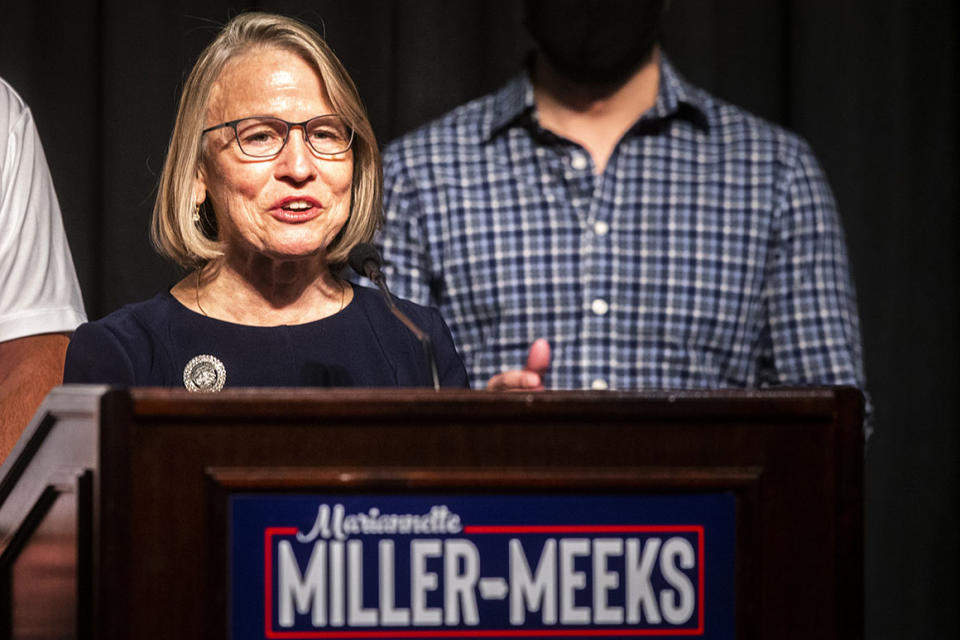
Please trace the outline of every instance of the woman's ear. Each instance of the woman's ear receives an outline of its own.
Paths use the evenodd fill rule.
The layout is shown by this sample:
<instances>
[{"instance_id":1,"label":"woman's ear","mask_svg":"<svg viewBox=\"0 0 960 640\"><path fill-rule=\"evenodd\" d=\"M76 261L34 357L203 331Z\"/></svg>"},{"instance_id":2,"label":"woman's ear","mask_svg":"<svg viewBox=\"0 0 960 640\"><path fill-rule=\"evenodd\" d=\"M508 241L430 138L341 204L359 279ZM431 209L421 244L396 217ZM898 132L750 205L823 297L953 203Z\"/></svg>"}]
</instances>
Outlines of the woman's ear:
<instances>
[{"instance_id":1,"label":"woman's ear","mask_svg":"<svg viewBox=\"0 0 960 640\"><path fill-rule=\"evenodd\" d=\"M195 179L193 191L195 205L199 206L203 204L206 199L206 183L202 168L198 167Z\"/></svg>"}]
</instances>

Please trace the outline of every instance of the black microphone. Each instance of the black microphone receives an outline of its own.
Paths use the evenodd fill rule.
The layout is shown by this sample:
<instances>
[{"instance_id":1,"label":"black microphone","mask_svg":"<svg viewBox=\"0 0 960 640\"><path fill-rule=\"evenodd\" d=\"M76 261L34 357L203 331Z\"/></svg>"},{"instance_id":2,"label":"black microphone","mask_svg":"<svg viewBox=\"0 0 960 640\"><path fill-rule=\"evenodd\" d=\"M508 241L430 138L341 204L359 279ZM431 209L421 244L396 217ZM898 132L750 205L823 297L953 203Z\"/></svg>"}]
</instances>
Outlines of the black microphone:
<instances>
[{"instance_id":1,"label":"black microphone","mask_svg":"<svg viewBox=\"0 0 960 640\"><path fill-rule=\"evenodd\" d=\"M371 243L360 243L352 248L348 255L348 264L356 273L369 279L379 288L391 313L396 317L412 332L422 345L432 377L434 389L439 391L440 387L438 371L432 342L429 336L424 332L398 308L392 295L387 287L384 275L381 270L382 262L380 254Z\"/></svg>"},{"instance_id":2,"label":"black microphone","mask_svg":"<svg viewBox=\"0 0 960 640\"><path fill-rule=\"evenodd\" d=\"M384 281L385 287L385 280L381 270L382 262L380 254L372 244L368 243L360 243L352 248L348 256L348 262L350 267L358 274L366 277L376 284L380 281Z\"/></svg>"}]
</instances>

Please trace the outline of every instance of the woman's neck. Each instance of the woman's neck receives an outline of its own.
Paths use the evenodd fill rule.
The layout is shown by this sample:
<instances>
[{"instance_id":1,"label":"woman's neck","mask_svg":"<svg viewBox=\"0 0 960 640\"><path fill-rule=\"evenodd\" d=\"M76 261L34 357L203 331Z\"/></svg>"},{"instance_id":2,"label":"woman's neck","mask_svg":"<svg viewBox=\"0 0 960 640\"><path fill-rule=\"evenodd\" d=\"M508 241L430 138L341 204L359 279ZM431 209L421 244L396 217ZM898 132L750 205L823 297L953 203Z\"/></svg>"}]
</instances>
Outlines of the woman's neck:
<instances>
[{"instance_id":1,"label":"woman's neck","mask_svg":"<svg viewBox=\"0 0 960 640\"><path fill-rule=\"evenodd\" d=\"M180 282L171 292L181 303L197 312L210 317L235 323L258 326L273 326L287 324L302 324L333 315L343 309L353 296L349 285L332 274L325 262L314 257L294 260L276 260L257 254L252 256L226 256L212 262Z\"/></svg>"}]
</instances>

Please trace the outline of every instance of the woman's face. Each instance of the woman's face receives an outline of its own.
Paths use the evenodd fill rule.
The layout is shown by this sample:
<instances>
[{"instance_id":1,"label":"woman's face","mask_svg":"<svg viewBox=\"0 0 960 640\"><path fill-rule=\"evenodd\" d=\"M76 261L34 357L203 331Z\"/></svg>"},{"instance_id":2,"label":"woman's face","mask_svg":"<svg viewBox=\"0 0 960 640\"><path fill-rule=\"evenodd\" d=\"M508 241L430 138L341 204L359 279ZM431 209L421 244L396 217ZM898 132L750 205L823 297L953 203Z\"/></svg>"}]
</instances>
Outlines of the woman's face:
<instances>
[{"instance_id":1,"label":"woman's face","mask_svg":"<svg viewBox=\"0 0 960 640\"><path fill-rule=\"evenodd\" d=\"M319 156L307 145L301 128L291 129L285 146L278 156L266 160L245 156L238 147L233 129L225 127L204 134L205 146L196 183L195 196L198 203L208 197L216 215L220 240L224 241L228 255L266 257L282 260L322 255L344 225L350 212L353 165L352 150L333 156ZM302 122L319 115L333 113L320 77L300 56L282 49L260 49L236 57L229 62L212 88L204 128L250 116L272 116L291 122Z\"/></svg>"}]
</instances>

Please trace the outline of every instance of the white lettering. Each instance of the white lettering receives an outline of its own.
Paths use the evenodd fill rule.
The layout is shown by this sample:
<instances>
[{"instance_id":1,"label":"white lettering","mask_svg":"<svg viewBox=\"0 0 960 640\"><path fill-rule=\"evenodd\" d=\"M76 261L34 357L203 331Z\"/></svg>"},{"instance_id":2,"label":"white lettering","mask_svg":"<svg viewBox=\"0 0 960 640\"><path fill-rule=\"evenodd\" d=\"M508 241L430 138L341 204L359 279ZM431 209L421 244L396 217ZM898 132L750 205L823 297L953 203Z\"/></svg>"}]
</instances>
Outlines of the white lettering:
<instances>
[{"instance_id":1,"label":"white lettering","mask_svg":"<svg viewBox=\"0 0 960 640\"><path fill-rule=\"evenodd\" d=\"M590 619L590 609L586 607L575 607L575 591L582 590L586 585L586 573L575 570L575 561L577 557L585 557L590 555L590 544L588 539L561 539L559 547L560 553L560 614L561 624L587 624Z\"/></svg>"},{"instance_id":2,"label":"white lettering","mask_svg":"<svg viewBox=\"0 0 960 640\"><path fill-rule=\"evenodd\" d=\"M623 607L609 606L608 601L608 591L619 588L619 574L608 569L608 557L613 556L623 556L623 540L619 538L613 539L594 539L593 544L593 618L594 624L623 624Z\"/></svg>"},{"instance_id":3,"label":"white lettering","mask_svg":"<svg viewBox=\"0 0 960 640\"><path fill-rule=\"evenodd\" d=\"M346 516L343 504L337 504L332 508L327 504L321 504L318 509L318 513L313 526L307 534L298 531L296 535L298 541L302 543L310 542L318 538L344 540L349 535L380 535L385 533L416 534L420 535L439 534L456 534L462 531L461 519L459 515L451 512L446 505L434 505L426 514L382 514L379 508L371 507L366 513L362 512Z\"/></svg>"},{"instance_id":4,"label":"white lettering","mask_svg":"<svg viewBox=\"0 0 960 640\"><path fill-rule=\"evenodd\" d=\"M343 626L345 622L344 595L345 570L344 551L344 546L342 542L329 542L330 567L330 626Z\"/></svg>"},{"instance_id":5,"label":"white lettering","mask_svg":"<svg viewBox=\"0 0 960 640\"><path fill-rule=\"evenodd\" d=\"M394 544L392 540L381 540L379 544L380 566L380 582L379 587L380 603L380 616L383 624L391 626L410 626L410 611L406 608L396 608L395 591L395 563Z\"/></svg>"},{"instance_id":6,"label":"white lettering","mask_svg":"<svg viewBox=\"0 0 960 640\"><path fill-rule=\"evenodd\" d=\"M480 554L475 545L467 540L448 539L444 544L444 597L445 625L460 625L460 613L462 608L464 624L471 625L480 624L476 598L476 587L479 577ZM463 563L463 572L460 571L461 559Z\"/></svg>"},{"instance_id":7,"label":"white lettering","mask_svg":"<svg viewBox=\"0 0 960 640\"><path fill-rule=\"evenodd\" d=\"M626 539L626 608L628 624L639 624L642 616L649 624L659 624L661 619L651 581L651 574L655 565L661 543L661 538L652 537L647 539L642 548L642 557L640 540L636 538ZM641 608L643 612L641 617Z\"/></svg>"},{"instance_id":8,"label":"white lettering","mask_svg":"<svg viewBox=\"0 0 960 640\"><path fill-rule=\"evenodd\" d=\"M679 568L690 569L695 566L695 553L691 544L686 538L674 537L667 540L663 547L663 551L660 558L660 568L665 580L677 591L664 590L660 595L660 602L664 617L669 623L678 625L688 622L693 613L695 600L693 585L688 577L678 569L675 560L679 558Z\"/></svg>"},{"instance_id":9,"label":"white lettering","mask_svg":"<svg viewBox=\"0 0 960 640\"><path fill-rule=\"evenodd\" d=\"M358 516L354 515L344 517L342 528L343 533L347 535L355 535L361 533L360 524Z\"/></svg>"},{"instance_id":10,"label":"white lettering","mask_svg":"<svg viewBox=\"0 0 960 640\"><path fill-rule=\"evenodd\" d=\"M326 544L322 542L315 543L307 567L305 577L301 575L291 543L285 539L278 543L278 600L279 626L290 627L295 624L294 604L298 613L303 614L312 611L312 625L317 626L326 625L324 572Z\"/></svg>"},{"instance_id":11,"label":"white lettering","mask_svg":"<svg viewBox=\"0 0 960 640\"><path fill-rule=\"evenodd\" d=\"M425 592L437 590L439 574L427 571L427 559L440 557L442 553L440 540L434 539L422 539L411 542L411 606L414 626L437 626L441 624L442 620L441 610L437 608L430 608L426 606L427 597Z\"/></svg>"},{"instance_id":12,"label":"white lettering","mask_svg":"<svg viewBox=\"0 0 960 640\"><path fill-rule=\"evenodd\" d=\"M694 571L699 559L693 542L685 536L639 538L551 538L544 540L538 557L528 558L521 538L508 539L508 578L481 575L481 553L473 540L453 538L414 538L409 541L409 577L402 566L398 577L395 540L379 539L377 556L364 558L364 540L355 538L337 539L338 533L393 528L429 529L451 523L452 516L446 507L436 507L427 515L380 514L376 508L362 514L345 515L340 505L322 505L312 530L302 537L311 540L310 559L301 568L295 549L303 556L308 550L290 538L276 542L276 612L279 628L291 628L309 618L313 627L339 628L473 626L482 625L478 600L509 600L509 623L514 626L527 624L529 615L541 625L689 625L698 604ZM364 574L364 562L378 563ZM376 597L369 580L377 579ZM409 605L404 595L409 580Z\"/></svg>"},{"instance_id":13,"label":"white lettering","mask_svg":"<svg viewBox=\"0 0 960 640\"><path fill-rule=\"evenodd\" d=\"M326 539L331 536L329 527L330 517L330 507L326 504L322 504L318 510L318 514L313 527L308 534L304 534L298 531L295 538L302 543L307 543L312 541L321 535Z\"/></svg>"},{"instance_id":14,"label":"white lettering","mask_svg":"<svg viewBox=\"0 0 960 640\"><path fill-rule=\"evenodd\" d=\"M331 526L332 530L332 536L339 540L344 540L346 537L343 530L343 523L345 510L342 504L338 504L334 506Z\"/></svg>"},{"instance_id":15,"label":"white lettering","mask_svg":"<svg viewBox=\"0 0 960 640\"><path fill-rule=\"evenodd\" d=\"M557 544L555 539L546 539L534 576L532 576L521 542L517 539L509 539L509 559L510 623L514 625L524 624L527 611L535 612L542 609L541 619L543 625L552 625L557 623L556 601Z\"/></svg>"},{"instance_id":16,"label":"white lettering","mask_svg":"<svg viewBox=\"0 0 960 640\"><path fill-rule=\"evenodd\" d=\"M377 610L370 608L363 608L363 546L360 540L349 540L347 544L349 566L348 579L348 620L350 626L377 626Z\"/></svg>"}]
</instances>

